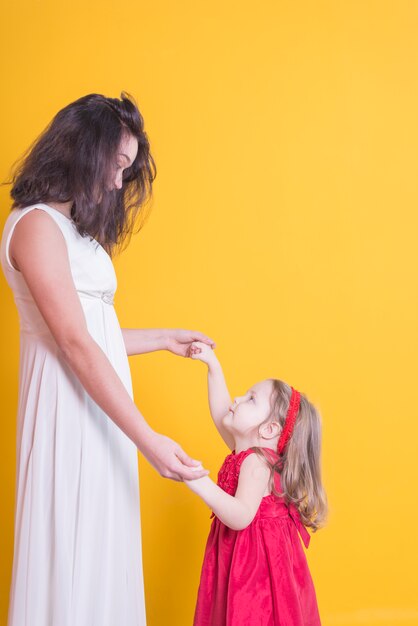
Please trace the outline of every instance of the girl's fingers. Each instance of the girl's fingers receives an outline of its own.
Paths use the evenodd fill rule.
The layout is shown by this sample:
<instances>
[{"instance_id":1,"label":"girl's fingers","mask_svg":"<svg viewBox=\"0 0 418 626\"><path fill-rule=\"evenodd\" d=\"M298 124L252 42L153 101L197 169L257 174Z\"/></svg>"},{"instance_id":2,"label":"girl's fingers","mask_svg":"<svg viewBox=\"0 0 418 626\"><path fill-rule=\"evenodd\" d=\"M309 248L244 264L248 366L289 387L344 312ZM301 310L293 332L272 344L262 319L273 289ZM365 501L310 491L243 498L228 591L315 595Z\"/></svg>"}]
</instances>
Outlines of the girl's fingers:
<instances>
[{"instance_id":1,"label":"girl's fingers","mask_svg":"<svg viewBox=\"0 0 418 626\"><path fill-rule=\"evenodd\" d=\"M190 481L205 477L209 474L209 471L205 470L194 471L192 470L186 470L182 472L182 480L188 480Z\"/></svg>"}]
</instances>

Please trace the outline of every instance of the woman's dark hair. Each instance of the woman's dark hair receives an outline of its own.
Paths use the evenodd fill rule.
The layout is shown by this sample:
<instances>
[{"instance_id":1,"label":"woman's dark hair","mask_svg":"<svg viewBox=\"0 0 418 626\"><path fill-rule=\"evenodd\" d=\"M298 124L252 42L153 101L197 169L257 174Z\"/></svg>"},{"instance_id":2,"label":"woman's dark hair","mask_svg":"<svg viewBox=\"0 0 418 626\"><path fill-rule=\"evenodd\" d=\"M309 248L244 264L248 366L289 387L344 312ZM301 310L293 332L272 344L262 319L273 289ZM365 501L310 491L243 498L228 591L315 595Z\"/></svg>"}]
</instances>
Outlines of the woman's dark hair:
<instances>
[{"instance_id":1,"label":"woman's dark hair","mask_svg":"<svg viewBox=\"0 0 418 626\"><path fill-rule=\"evenodd\" d=\"M58 112L47 127L28 149L14 168L12 180L8 183L13 185L10 193L13 200L12 208L21 208L39 202L64 202L73 201L71 216L79 233L95 238L110 254L132 234L136 218L140 214L139 231L145 220L145 207L152 195L152 184L156 175L156 168L144 128L143 118L132 96L122 91L121 99L109 98L99 94L89 94L69 104ZM122 188L108 191L107 186L115 164L118 147L125 134L132 134L138 141L138 153L132 165L124 170Z\"/></svg>"}]
</instances>

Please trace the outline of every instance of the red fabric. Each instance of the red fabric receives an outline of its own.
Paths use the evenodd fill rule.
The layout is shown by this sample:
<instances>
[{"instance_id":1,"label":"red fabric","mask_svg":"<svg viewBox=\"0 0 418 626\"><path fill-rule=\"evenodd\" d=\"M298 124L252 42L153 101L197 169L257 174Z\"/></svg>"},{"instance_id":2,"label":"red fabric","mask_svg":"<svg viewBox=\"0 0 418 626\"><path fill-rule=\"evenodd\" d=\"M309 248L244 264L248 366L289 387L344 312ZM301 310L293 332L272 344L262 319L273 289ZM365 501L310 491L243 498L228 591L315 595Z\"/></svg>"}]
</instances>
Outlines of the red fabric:
<instances>
[{"instance_id":1,"label":"red fabric","mask_svg":"<svg viewBox=\"0 0 418 626\"><path fill-rule=\"evenodd\" d=\"M252 523L242 531L234 531L222 523L217 517L213 519L205 551L194 619L194 626L320 626L320 620L314 588L299 534L307 547L309 543L309 534L299 518L299 513L295 507L288 508L283 499L271 494L264 497ZM236 492L240 467L244 459L254 451L250 449L237 454L233 453L227 456L218 474L218 485L232 496ZM276 474L276 488L280 491L280 476Z\"/></svg>"}]
</instances>

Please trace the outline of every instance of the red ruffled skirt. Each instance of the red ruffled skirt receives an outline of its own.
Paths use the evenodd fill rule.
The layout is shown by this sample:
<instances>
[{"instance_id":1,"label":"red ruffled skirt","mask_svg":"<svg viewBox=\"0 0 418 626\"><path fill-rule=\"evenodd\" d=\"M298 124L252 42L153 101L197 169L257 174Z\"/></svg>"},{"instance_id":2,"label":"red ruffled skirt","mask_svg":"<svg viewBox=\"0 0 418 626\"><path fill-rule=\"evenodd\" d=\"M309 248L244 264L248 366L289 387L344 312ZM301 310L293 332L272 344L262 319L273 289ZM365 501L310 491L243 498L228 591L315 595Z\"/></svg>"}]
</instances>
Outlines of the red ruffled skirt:
<instances>
[{"instance_id":1,"label":"red ruffled skirt","mask_svg":"<svg viewBox=\"0 0 418 626\"><path fill-rule=\"evenodd\" d=\"M215 517L212 524L205 551L194 621L194 626L320 626L320 620L314 587L299 534L307 547L309 543L309 534L301 522L297 511L293 506L289 509L281 499L272 494L263 498L253 522L246 528L240 531L231 530Z\"/></svg>"}]
</instances>

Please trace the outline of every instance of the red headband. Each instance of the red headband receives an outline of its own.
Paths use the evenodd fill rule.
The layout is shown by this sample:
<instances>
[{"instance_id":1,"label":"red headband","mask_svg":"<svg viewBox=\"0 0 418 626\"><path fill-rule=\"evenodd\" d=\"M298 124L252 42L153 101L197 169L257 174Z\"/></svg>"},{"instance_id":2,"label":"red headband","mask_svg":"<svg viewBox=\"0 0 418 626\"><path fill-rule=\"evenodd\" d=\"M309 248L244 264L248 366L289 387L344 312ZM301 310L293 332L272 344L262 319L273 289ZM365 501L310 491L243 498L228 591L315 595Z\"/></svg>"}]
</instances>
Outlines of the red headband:
<instances>
[{"instance_id":1,"label":"red headband","mask_svg":"<svg viewBox=\"0 0 418 626\"><path fill-rule=\"evenodd\" d=\"M285 420L283 428L278 442L277 451L280 456L282 454L288 442L292 435L296 419L299 409L301 396L300 392L291 387L292 391L288 409Z\"/></svg>"}]
</instances>

